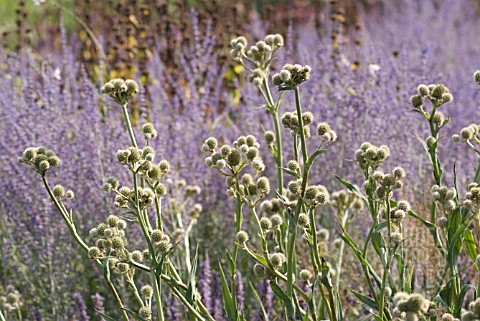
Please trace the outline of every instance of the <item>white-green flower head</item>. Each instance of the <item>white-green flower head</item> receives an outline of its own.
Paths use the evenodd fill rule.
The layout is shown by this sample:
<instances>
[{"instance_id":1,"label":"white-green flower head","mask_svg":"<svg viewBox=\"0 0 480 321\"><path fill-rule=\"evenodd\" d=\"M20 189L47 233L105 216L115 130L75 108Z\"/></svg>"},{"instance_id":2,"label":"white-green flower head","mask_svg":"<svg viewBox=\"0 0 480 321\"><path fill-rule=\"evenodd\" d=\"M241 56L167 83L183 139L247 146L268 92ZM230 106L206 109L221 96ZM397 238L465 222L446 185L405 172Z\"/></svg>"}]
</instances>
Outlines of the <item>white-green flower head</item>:
<instances>
[{"instance_id":1,"label":"white-green flower head","mask_svg":"<svg viewBox=\"0 0 480 321\"><path fill-rule=\"evenodd\" d=\"M52 190L54 196L57 197L63 197L65 194L65 190L63 186L59 184L56 184Z\"/></svg>"},{"instance_id":2,"label":"white-green flower head","mask_svg":"<svg viewBox=\"0 0 480 321\"><path fill-rule=\"evenodd\" d=\"M422 96L418 95L415 95L411 97L410 100L411 105L415 108L419 108L423 105L423 101Z\"/></svg>"},{"instance_id":3,"label":"white-green flower head","mask_svg":"<svg viewBox=\"0 0 480 321\"><path fill-rule=\"evenodd\" d=\"M274 143L275 139L275 134L271 131L265 131L264 136L265 142L266 140L267 145L270 145Z\"/></svg>"},{"instance_id":4,"label":"white-green flower head","mask_svg":"<svg viewBox=\"0 0 480 321\"><path fill-rule=\"evenodd\" d=\"M430 91L427 85L423 84L422 84L418 86L417 90L420 96L423 97L428 97L430 95Z\"/></svg>"},{"instance_id":5,"label":"white-green flower head","mask_svg":"<svg viewBox=\"0 0 480 321\"><path fill-rule=\"evenodd\" d=\"M436 111L433 117L433 123L438 126L444 125L443 124L445 120L445 117L443 113L439 111Z\"/></svg>"},{"instance_id":6,"label":"white-green flower head","mask_svg":"<svg viewBox=\"0 0 480 321\"><path fill-rule=\"evenodd\" d=\"M293 194L295 195L299 195L301 193L302 185L302 181L300 180L293 180L295 181L290 181L287 186L289 191Z\"/></svg>"},{"instance_id":7,"label":"white-green flower head","mask_svg":"<svg viewBox=\"0 0 480 321\"><path fill-rule=\"evenodd\" d=\"M299 272L299 276L301 280L305 282L310 280L311 279L313 275L312 274L309 270L305 269L303 269Z\"/></svg>"},{"instance_id":8,"label":"white-green flower head","mask_svg":"<svg viewBox=\"0 0 480 321\"><path fill-rule=\"evenodd\" d=\"M218 145L218 142L216 138L214 137L209 137L209 138L205 140L204 145L204 150L207 151L213 152Z\"/></svg>"},{"instance_id":9,"label":"white-green flower head","mask_svg":"<svg viewBox=\"0 0 480 321\"><path fill-rule=\"evenodd\" d=\"M443 228L447 227L448 225L448 219L445 217L441 217L437 219L436 224L438 227Z\"/></svg>"},{"instance_id":10,"label":"white-green flower head","mask_svg":"<svg viewBox=\"0 0 480 321\"><path fill-rule=\"evenodd\" d=\"M303 66L298 64L293 65L289 64L285 64L279 73L275 74L272 79L273 84L277 86L279 90L291 90L293 89L310 78L311 67L307 65Z\"/></svg>"},{"instance_id":11,"label":"white-green flower head","mask_svg":"<svg viewBox=\"0 0 480 321\"><path fill-rule=\"evenodd\" d=\"M133 96L139 92L138 84L133 80L129 79L125 81L122 79L117 78L111 80L107 83L100 89L103 94L108 94L114 101L121 105L126 104Z\"/></svg>"},{"instance_id":12,"label":"white-green flower head","mask_svg":"<svg viewBox=\"0 0 480 321\"><path fill-rule=\"evenodd\" d=\"M409 297L396 303L396 305L399 309L400 311L408 313L415 313L419 314L428 311L429 301L425 299L422 295L418 294L412 294L407 296Z\"/></svg>"},{"instance_id":13,"label":"white-green flower head","mask_svg":"<svg viewBox=\"0 0 480 321\"><path fill-rule=\"evenodd\" d=\"M317 234L319 241L325 241L329 239L330 234L328 230L324 228L321 228L317 233Z\"/></svg>"},{"instance_id":14,"label":"white-green flower head","mask_svg":"<svg viewBox=\"0 0 480 321\"><path fill-rule=\"evenodd\" d=\"M130 253L130 259L135 262L141 263L143 261L143 257L142 253L138 250L136 250Z\"/></svg>"},{"instance_id":15,"label":"white-green flower head","mask_svg":"<svg viewBox=\"0 0 480 321\"><path fill-rule=\"evenodd\" d=\"M293 160L290 160L287 164L287 168L292 171L294 172L298 172L300 170L300 166L297 161Z\"/></svg>"},{"instance_id":16,"label":"white-green flower head","mask_svg":"<svg viewBox=\"0 0 480 321\"><path fill-rule=\"evenodd\" d=\"M310 223L310 220L309 216L305 213L300 213L298 219L298 225L302 227L308 227Z\"/></svg>"},{"instance_id":17,"label":"white-green flower head","mask_svg":"<svg viewBox=\"0 0 480 321\"><path fill-rule=\"evenodd\" d=\"M238 165L240 164L242 160L242 156L240 151L237 149L232 149L230 153L227 157L227 163L228 165L233 167Z\"/></svg>"},{"instance_id":18,"label":"white-green flower head","mask_svg":"<svg viewBox=\"0 0 480 321\"><path fill-rule=\"evenodd\" d=\"M262 217L260 220L260 228L261 226L262 230L267 231L271 229L272 227L272 221L267 217Z\"/></svg>"},{"instance_id":19,"label":"white-green flower head","mask_svg":"<svg viewBox=\"0 0 480 321\"><path fill-rule=\"evenodd\" d=\"M403 238L402 234L398 232L392 232L390 239L390 246L393 247L397 246L402 242L402 238Z\"/></svg>"},{"instance_id":20,"label":"white-green flower head","mask_svg":"<svg viewBox=\"0 0 480 321\"><path fill-rule=\"evenodd\" d=\"M144 306L139 309L138 313L141 318L145 320L151 320L152 312L150 308L146 306Z\"/></svg>"},{"instance_id":21,"label":"white-green flower head","mask_svg":"<svg viewBox=\"0 0 480 321\"><path fill-rule=\"evenodd\" d=\"M479 85L480 85L480 70L478 70L473 74L473 78L475 82Z\"/></svg>"},{"instance_id":22,"label":"white-green flower head","mask_svg":"<svg viewBox=\"0 0 480 321\"><path fill-rule=\"evenodd\" d=\"M251 165L254 170L258 173L259 172L261 172L265 170L265 166L262 159L260 157L256 157L256 158L252 160Z\"/></svg>"},{"instance_id":23,"label":"white-green flower head","mask_svg":"<svg viewBox=\"0 0 480 321\"><path fill-rule=\"evenodd\" d=\"M148 300L152 298L153 296L153 288L149 285L143 285L140 291L143 297Z\"/></svg>"},{"instance_id":24,"label":"white-green flower head","mask_svg":"<svg viewBox=\"0 0 480 321\"><path fill-rule=\"evenodd\" d=\"M243 244L247 242L249 239L248 233L244 231L239 231L236 235L236 240L239 244Z\"/></svg>"},{"instance_id":25,"label":"white-green flower head","mask_svg":"<svg viewBox=\"0 0 480 321\"><path fill-rule=\"evenodd\" d=\"M91 259L97 259L101 257L102 256L102 252L98 247L94 246L95 247L90 247L88 251L88 254Z\"/></svg>"},{"instance_id":26,"label":"white-green flower head","mask_svg":"<svg viewBox=\"0 0 480 321\"><path fill-rule=\"evenodd\" d=\"M254 275L258 277L264 277L266 274L266 268L262 265L258 263L257 262L254 266Z\"/></svg>"},{"instance_id":27,"label":"white-green flower head","mask_svg":"<svg viewBox=\"0 0 480 321\"><path fill-rule=\"evenodd\" d=\"M277 214L273 214L270 218L274 229L282 225L283 223L283 219L281 215Z\"/></svg>"},{"instance_id":28,"label":"white-green flower head","mask_svg":"<svg viewBox=\"0 0 480 321\"><path fill-rule=\"evenodd\" d=\"M258 177L256 185L258 190L259 191L263 194L269 194L270 192L270 182L268 178L268 177L263 176L259 178Z\"/></svg>"},{"instance_id":29,"label":"white-green flower head","mask_svg":"<svg viewBox=\"0 0 480 321\"><path fill-rule=\"evenodd\" d=\"M274 269L278 269L282 267L286 260L285 255L282 253L275 253L270 256L270 261Z\"/></svg>"}]
</instances>

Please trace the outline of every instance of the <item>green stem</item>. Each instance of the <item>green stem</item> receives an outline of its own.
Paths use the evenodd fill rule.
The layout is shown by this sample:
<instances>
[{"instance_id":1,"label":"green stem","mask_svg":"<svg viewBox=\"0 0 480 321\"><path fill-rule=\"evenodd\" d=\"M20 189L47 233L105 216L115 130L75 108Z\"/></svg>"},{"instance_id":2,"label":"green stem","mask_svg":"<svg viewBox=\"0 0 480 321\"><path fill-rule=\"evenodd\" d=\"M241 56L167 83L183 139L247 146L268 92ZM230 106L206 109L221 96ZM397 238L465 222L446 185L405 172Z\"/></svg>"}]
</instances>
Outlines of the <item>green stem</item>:
<instances>
[{"instance_id":1,"label":"green stem","mask_svg":"<svg viewBox=\"0 0 480 321\"><path fill-rule=\"evenodd\" d=\"M271 112L274 122L276 141L276 158L277 164L278 186L278 190L280 195L283 195L283 163L282 146L281 129L280 127L278 111L276 110L272 112Z\"/></svg>"},{"instance_id":2,"label":"green stem","mask_svg":"<svg viewBox=\"0 0 480 321\"><path fill-rule=\"evenodd\" d=\"M343 255L345 246L345 242L343 240L340 245L338 258L337 263L335 276L334 287L337 292L339 291L339 287L340 277L343 259ZM347 210L343 213L341 223L342 229L346 229L346 224L348 217L348 210Z\"/></svg>"},{"instance_id":3,"label":"green stem","mask_svg":"<svg viewBox=\"0 0 480 321\"><path fill-rule=\"evenodd\" d=\"M71 234L79 245L81 246L84 251L88 253L89 249L88 245L81 239L77 232L75 227L69 218L69 214L64 211L63 208L54 195L46 179L45 175L42 175L42 180L46 188L51 200L52 200L57 209L60 213L69 230Z\"/></svg>"},{"instance_id":4,"label":"green stem","mask_svg":"<svg viewBox=\"0 0 480 321\"><path fill-rule=\"evenodd\" d=\"M120 297L116 289L111 281L110 277L109 264L108 259L105 265L105 268L107 272L107 277L105 277L106 282L114 297L116 304L120 310L120 312L122 316L125 321L129 321L129 318L126 312Z\"/></svg>"},{"instance_id":5,"label":"green stem","mask_svg":"<svg viewBox=\"0 0 480 321\"><path fill-rule=\"evenodd\" d=\"M308 154L307 149L303 122L301 105L299 91L298 87L295 87L294 89L296 106L297 116L298 121L299 125L299 132L301 143L301 147L303 159L304 162L306 162L308 158Z\"/></svg>"},{"instance_id":6,"label":"green stem","mask_svg":"<svg viewBox=\"0 0 480 321\"><path fill-rule=\"evenodd\" d=\"M136 148L138 148L135 137L134 135L132 126L130 120L127 107L128 103L127 101L122 107L125 121L128 132L133 146Z\"/></svg>"}]
</instances>

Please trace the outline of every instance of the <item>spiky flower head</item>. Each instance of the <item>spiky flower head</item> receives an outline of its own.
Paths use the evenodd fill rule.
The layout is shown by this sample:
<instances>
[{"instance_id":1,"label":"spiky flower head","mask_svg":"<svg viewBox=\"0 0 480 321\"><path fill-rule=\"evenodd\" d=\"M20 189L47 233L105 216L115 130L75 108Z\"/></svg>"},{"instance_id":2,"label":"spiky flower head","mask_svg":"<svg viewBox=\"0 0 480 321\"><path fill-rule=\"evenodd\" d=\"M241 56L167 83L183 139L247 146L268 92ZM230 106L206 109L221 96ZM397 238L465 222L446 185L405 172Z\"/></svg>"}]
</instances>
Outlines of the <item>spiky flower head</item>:
<instances>
[{"instance_id":1,"label":"spiky flower head","mask_svg":"<svg viewBox=\"0 0 480 321\"><path fill-rule=\"evenodd\" d=\"M303 269L299 272L299 276L301 280L305 282L310 280L312 278L312 274L309 270L305 269Z\"/></svg>"},{"instance_id":2,"label":"spiky flower head","mask_svg":"<svg viewBox=\"0 0 480 321\"><path fill-rule=\"evenodd\" d=\"M480 70L478 70L474 73L473 77L474 81L479 85L480 85Z\"/></svg>"},{"instance_id":3,"label":"spiky flower head","mask_svg":"<svg viewBox=\"0 0 480 321\"><path fill-rule=\"evenodd\" d=\"M123 106L136 94L139 92L138 84L133 80L129 79L125 80L118 78L108 81L101 89L102 94L108 94L114 101Z\"/></svg>"},{"instance_id":4,"label":"spiky flower head","mask_svg":"<svg viewBox=\"0 0 480 321\"><path fill-rule=\"evenodd\" d=\"M143 285L140 291L144 298L147 299L151 299L153 296L153 288L149 285Z\"/></svg>"},{"instance_id":5,"label":"spiky flower head","mask_svg":"<svg viewBox=\"0 0 480 321\"><path fill-rule=\"evenodd\" d=\"M290 90L294 88L310 78L311 67L307 65L303 66L298 64L293 65L287 64L283 66L281 71L273 76L273 83L277 86L279 90Z\"/></svg>"},{"instance_id":6,"label":"spiky flower head","mask_svg":"<svg viewBox=\"0 0 480 321\"><path fill-rule=\"evenodd\" d=\"M151 320L152 312L150 308L146 306L140 308L138 313L141 318L145 320Z\"/></svg>"},{"instance_id":7,"label":"spiky flower head","mask_svg":"<svg viewBox=\"0 0 480 321\"><path fill-rule=\"evenodd\" d=\"M236 235L236 241L241 244L243 244L247 242L249 238L248 233L244 231L239 231Z\"/></svg>"}]
</instances>

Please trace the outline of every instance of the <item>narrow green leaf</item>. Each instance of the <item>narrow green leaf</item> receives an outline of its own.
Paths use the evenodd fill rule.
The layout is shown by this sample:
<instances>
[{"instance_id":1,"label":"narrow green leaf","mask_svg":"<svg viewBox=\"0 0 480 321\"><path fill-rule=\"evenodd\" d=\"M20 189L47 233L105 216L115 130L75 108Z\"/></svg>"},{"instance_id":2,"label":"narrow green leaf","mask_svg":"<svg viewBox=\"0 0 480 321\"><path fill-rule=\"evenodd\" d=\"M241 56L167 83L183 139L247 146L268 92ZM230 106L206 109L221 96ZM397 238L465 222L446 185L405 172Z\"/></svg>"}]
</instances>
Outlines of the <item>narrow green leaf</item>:
<instances>
[{"instance_id":1,"label":"narrow green leaf","mask_svg":"<svg viewBox=\"0 0 480 321\"><path fill-rule=\"evenodd\" d=\"M95 308L96 313L98 313L103 320L106 321L118 321L112 317L109 316L101 312L96 309Z\"/></svg>"},{"instance_id":2,"label":"narrow green leaf","mask_svg":"<svg viewBox=\"0 0 480 321\"><path fill-rule=\"evenodd\" d=\"M456 307L455 311L455 315L460 315L463 305L465 296L468 290L472 289L475 293L476 292L476 288L472 285L471 284L467 284L462 287L461 291L458 296L455 307Z\"/></svg>"},{"instance_id":3,"label":"narrow green leaf","mask_svg":"<svg viewBox=\"0 0 480 321\"><path fill-rule=\"evenodd\" d=\"M228 286L224 272L220 262L219 264L220 272L220 281L221 287L222 297L224 304L224 308L227 315L228 320L232 321L236 321L237 317L236 316L236 308L234 304L232 296Z\"/></svg>"},{"instance_id":4,"label":"narrow green leaf","mask_svg":"<svg viewBox=\"0 0 480 321\"><path fill-rule=\"evenodd\" d=\"M275 281L271 281L270 283L270 287L271 287L273 291L276 295L278 297L282 300L287 303L289 303L291 302L289 297L287 295L278 285Z\"/></svg>"},{"instance_id":5,"label":"narrow green leaf","mask_svg":"<svg viewBox=\"0 0 480 321\"><path fill-rule=\"evenodd\" d=\"M468 229L467 229L464 234L464 242L470 256L474 263L478 254L477 250L477 246L476 246L472 231Z\"/></svg>"},{"instance_id":6,"label":"narrow green leaf","mask_svg":"<svg viewBox=\"0 0 480 321\"><path fill-rule=\"evenodd\" d=\"M361 303L370 309L372 309L378 311L378 306L374 299L373 299L362 294L352 289L350 289L350 290Z\"/></svg>"},{"instance_id":7,"label":"narrow green leaf","mask_svg":"<svg viewBox=\"0 0 480 321\"><path fill-rule=\"evenodd\" d=\"M143 318L137 313L128 309L124 308L121 309L127 312L127 314L128 314L134 318L139 321L147 321L147 320Z\"/></svg>"},{"instance_id":8,"label":"narrow green leaf","mask_svg":"<svg viewBox=\"0 0 480 321\"><path fill-rule=\"evenodd\" d=\"M256 300L259 304L260 305L260 309L262 313L264 321L269 321L269 318L267 314L263 304L258 294L254 285L249 280L249 284L252 290L254 296Z\"/></svg>"},{"instance_id":9,"label":"narrow green leaf","mask_svg":"<svg viewBox=\"0 0 480 321\"><path fill-rule=\"evenodd\" d=\"M282 170L288 174L298 179L299 177L300 179L300 175L297 173L287 168L281 167Z\"/></svg>"}]
</instances>

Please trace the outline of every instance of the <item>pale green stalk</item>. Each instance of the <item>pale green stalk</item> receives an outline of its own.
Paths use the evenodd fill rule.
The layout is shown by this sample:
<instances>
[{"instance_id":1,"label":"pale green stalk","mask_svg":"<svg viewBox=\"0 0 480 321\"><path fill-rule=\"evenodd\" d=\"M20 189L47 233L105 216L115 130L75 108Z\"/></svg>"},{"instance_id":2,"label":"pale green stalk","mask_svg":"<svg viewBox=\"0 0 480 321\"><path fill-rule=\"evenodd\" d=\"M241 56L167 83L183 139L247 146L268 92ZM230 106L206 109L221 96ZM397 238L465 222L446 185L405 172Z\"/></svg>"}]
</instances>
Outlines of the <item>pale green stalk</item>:
<instances>
[{"instance_id":1,"label":"pale green stalk","mask_svg":"<svg viewBox=\"0 0 480 321\"><path fill-rule=\"evenodd\" d=\"M339 252L336 269L335 277L334 286L337 292L338 292L339 288L340 277L342 266L345 243L343 240L340 245ZM342 229L345 229L348 218L348 209L343 213L341 223Z\"/></svg>"}]
</instances>

